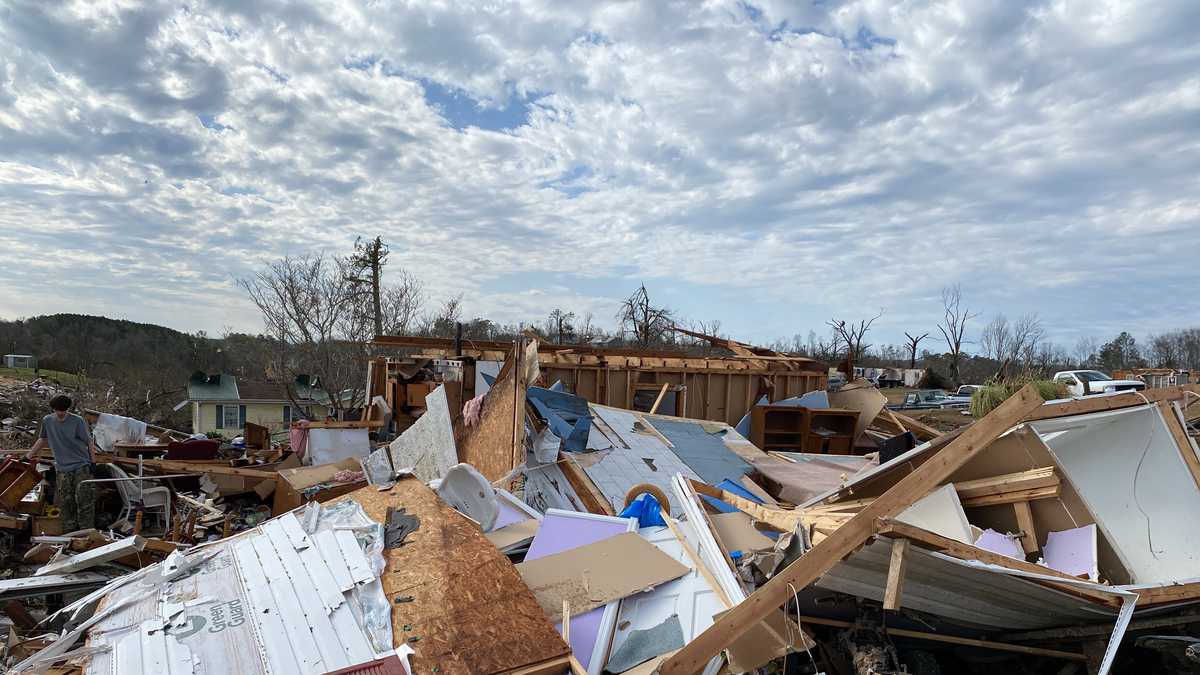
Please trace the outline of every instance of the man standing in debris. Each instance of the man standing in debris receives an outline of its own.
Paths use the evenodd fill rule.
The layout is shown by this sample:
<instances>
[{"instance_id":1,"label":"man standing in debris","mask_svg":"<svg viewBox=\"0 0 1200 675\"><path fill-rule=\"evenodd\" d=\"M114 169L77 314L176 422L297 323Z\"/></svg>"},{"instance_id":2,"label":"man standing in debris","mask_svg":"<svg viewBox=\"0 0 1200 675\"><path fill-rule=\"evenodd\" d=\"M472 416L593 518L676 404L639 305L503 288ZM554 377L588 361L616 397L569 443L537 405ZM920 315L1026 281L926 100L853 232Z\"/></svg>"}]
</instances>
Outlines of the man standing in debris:
<instances>
[{"instance_id":1,"label":"man standing in debris","mask_svg":"<svg viewBox=\"0 0 1200 675\"><path fill-rule=\"evenodd\" d=\"M49 445L53 452L57 477L54 502L61 510L62 531L66 533L94 527L95 508L92 484L83 482L91 479L96 449L86 422L82 417L68 412L72 404L71 399L63 395L52 397L49 403L53 412L43 418L39 438L25 457L30 460L43 448Z\"/></svg>"}]
</instances>

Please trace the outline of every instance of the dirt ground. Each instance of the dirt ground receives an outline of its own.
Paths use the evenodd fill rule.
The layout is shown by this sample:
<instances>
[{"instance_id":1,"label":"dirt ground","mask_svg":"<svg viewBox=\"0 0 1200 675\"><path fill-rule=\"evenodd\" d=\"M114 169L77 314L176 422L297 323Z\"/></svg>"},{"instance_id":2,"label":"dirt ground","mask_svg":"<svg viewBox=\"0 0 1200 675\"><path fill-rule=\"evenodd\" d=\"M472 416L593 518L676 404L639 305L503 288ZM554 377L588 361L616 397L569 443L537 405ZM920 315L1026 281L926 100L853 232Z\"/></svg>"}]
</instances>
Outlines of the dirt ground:
<instances>
[{"instance_id":1,"label":"dirt ground","mask_svg":"<svg viewBox=\"0 0 1200 675\"><path fill-rule=\"evenodd\" d=\"M909 410L902 413L943 432L952 431L970 424L973 420L972 416L962 414L962 410ZM917 390L912 388L898 388L884 388L879 390L887 399L889 404L899 404L903 402L905 394Z\"/></svg>"}]
</instances>

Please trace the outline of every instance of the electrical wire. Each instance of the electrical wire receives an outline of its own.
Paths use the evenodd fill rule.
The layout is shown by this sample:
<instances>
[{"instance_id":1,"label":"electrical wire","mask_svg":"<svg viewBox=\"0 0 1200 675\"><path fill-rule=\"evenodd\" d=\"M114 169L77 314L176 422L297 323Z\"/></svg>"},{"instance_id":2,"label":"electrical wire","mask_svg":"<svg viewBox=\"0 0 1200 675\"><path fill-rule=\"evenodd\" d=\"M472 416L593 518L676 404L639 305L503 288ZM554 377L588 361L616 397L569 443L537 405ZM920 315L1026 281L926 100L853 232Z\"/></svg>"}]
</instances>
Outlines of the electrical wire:
<instances>
[{"instance_id":1,"label":"electrical wire","mask_svg":"<svg viewBox=\"0 0 1200 675\"><path fill-rule=\"evenodd\" d=\"M796 614L796 623L800 633L799 637L812 664L814 673L819 672L818 667L809 647L809 642L806 638L803 631L803 627L800 621L800 607L797 590L793 584L789 582L788 587L792 591ZM791 622L787 621L788 642L794 644L794 640L792 637L792 629ZM786 673L787 654L785 652L784 665L784 670Z\"/></svg>"}]
</instances>

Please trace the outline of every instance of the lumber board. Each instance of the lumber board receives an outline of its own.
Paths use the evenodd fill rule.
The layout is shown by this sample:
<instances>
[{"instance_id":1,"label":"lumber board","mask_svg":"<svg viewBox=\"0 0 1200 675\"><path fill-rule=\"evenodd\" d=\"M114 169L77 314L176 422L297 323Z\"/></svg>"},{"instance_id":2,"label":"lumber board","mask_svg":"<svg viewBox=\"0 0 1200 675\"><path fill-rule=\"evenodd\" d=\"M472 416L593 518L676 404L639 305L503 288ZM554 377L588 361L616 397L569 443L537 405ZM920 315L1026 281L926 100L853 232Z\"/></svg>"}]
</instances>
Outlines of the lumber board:
<instances>
[{"instance_id":1,"label":"lumber board","mask_svg":"<svg viewBox=\"0 0 1200 675\"><path fill-rule=\"evenodd\" d=\"M695 480L690 480L691 485L696 492L724 501L748 514L756 520L770 525L782 531L793 532L797 524L805 520L807 514L798 510L786 510L768 507L754 502L738 495Z\"/></svg>"},{"instance_id":2,"label":"lumber board","mask_svg":"<svg viewBox=\"0 0 1200 675\"><path fill-rule=\"evenodd\" d=\"M1075 577L1053 569L1025 561L994 553L978 547L960 542L908 524L888 519L881 519L877 524L878 533L885 536L906 538L921 546L964 560L974 560L1015 570L1076 581ZM1108 594L1072 585L1062 585L1034 580L1062 591L1102 603L1118 609L1121 603L1118 599Z\"/></svg>"},{"instance_id":3,"label":"lumber board","mask_svg":"<svg viewBox=\"0 0 1200 675\"><path fill-rule=\"evenodd\" d=\"M389 506L402 509L419 520L419 528L407 536L403 546L385 550L386 569L380 580L392 609L393 640L396 647L418 637L416 654L410 658L413 675L462 673L483 674L514 672L537 673L562 672L567 668L569 650L507 557L494 547L476 525L440 500L435 493L415 478L406 477L385 493L370 485L333 501L353 500L359 503L370 518L383 523ZM563 665L556 671L547 663Z\"/></svg>"},{"instance_id":4,"label":"lumber board","mask_svg":"<svg viewBox=\"0 0 1200 675\"><path fill-rule=\"evenodd\" d=\"M143 468L148 470L184 473L206 473L235 476L265 480L272 480L277 477L278 473L272 470L254 469L239 467L231 467L224 463L211 463L176 460L144 459L142 463ZM98 460L106 462L137 467L139 459L107 456L99 455Z\"/></svg>"},{"instance_id":5,"label":"lumber board","mask_svg":"<svg viewBox=\"0 0 1200 675\"><path fill-rule=\"evenodd\" d=\"M920 466L798 559L767 582L663 664L661 671L664 675L679 675L699 672L709 660L775 609L783 605L792 594L791 588L804 589L836 564L862 546L875 532L877 519L896 515L943 482L955 470L987 447L997 438L1045 402L1032 385L1026 385L984 417L969 427Z\"/></svg>"},{"instance_id":6,"label":"lumber board","mask_svg":"<svg viewBox=\"0 0 1200 675\"><path fill-rule=\"evenodd\" d=\"M1040 549L1038 533L1033 518L1031 509L1028 501L1017 501L1012 504L1015 513L1018 526L1020 529L1022 546L1026 554L1035 552Z\"/></svg>"},{"instance_id":7,"label":"lumber board","mask_svg":"<svg viewBox=\"0 0 1200 675\"><path fill-rule=\"evenodd\" d=\"M901 605L902 590L907 560L907 554L910 543L907 538L897 538L892 540L892 546L883 602L883 609L894 611L899 609Z\"/></svg>"},{"instance_id":8,"label":"lumber board","mask_svg":"<svg viewBox=\"0 0 1200 675\"><path fill-rule=\"evenodd\" d=\"M573 457L563 451L559 451L559 465L565 477L573 490L583 503L588 512L593 514L615 516L616 512L613 508L611 502L605 497L587 474L579 466Z\"/></svg>"},{"instance_id":9,"label":"lumber board","mask_svg":"<svg viewBox=\"0 0 1200 675\"><path fill-rule=\"evenodd\" d=\"M1097 395L1053 403L1048 403L1026 416L1023 421L1033 421L1139 406L1162 401L1172 401L1183 400L1188 397L1188 392L1200 395L1200 385L1182 385L1182 386L1151 389L1135 393L1123 393L1107 395Z\"/></svg>"},{"instance_id":10,"label":"lumber board","mask_svg":"<svg viewBox=\"0 0 1200 675\"><path fill-rule=\"evenodd\" d=\"M1053 486L1037 488L970 498L960 498L963 507L978 507L1026 502L1034 500L1054 498L1061 495L1061 483Z\"/></svg>"},{"instance_id":11,"label":"lumber board","mask_svg":"<svg viewBox=\"0 0 1200 675\"><path fill-rule=\"evenodd\" d=\"M1137 607L1142 607L1184 601L1194 601L1200 598L1200 582L1192 582L1147 588L1135 588L1127 589L1137 593L1139 597Z\"/></svg>"},{"instance_id":12,"label":"lumber board","mask_svg":"<svg viewBox=\"0 0 1200 675\"><path fill-rule=\"evenodd\" d=\"M1026 471L1007 474L974 480L956 482L955 487L960 499L965 499L1059 485L1060 480L1053 467L1043 467Z\"/></svg>"}]
</instances>

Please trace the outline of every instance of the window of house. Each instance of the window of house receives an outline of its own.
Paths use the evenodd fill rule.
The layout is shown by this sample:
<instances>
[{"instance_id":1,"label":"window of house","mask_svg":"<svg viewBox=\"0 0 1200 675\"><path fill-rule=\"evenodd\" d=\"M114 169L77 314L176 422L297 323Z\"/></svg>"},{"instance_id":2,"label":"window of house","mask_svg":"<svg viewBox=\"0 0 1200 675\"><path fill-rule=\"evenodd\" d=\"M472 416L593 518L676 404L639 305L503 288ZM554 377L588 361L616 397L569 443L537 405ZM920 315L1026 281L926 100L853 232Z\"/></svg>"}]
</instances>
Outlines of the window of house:
<instances>
[{"instance_id":1,"label":"window of house","mask_svg":"<svg viewBox=\"0 0 1200 675\"><path fill-rule=\"evenodd\" d=\"M224 428L235 429L240 428L239 419L239 406L231 405L223 406L223 424Z\"/></svg>"}]
</instances>

